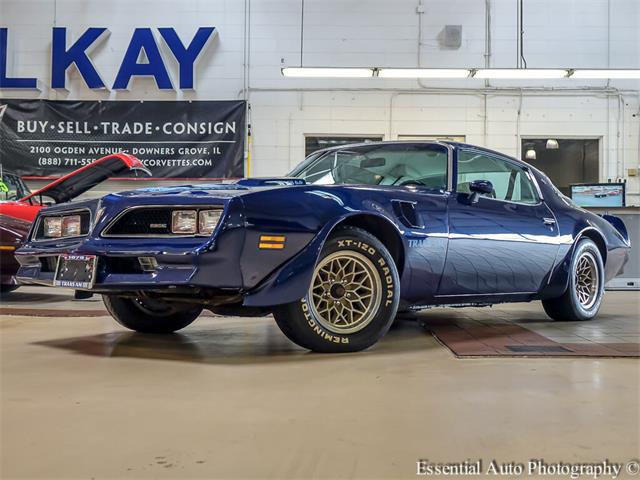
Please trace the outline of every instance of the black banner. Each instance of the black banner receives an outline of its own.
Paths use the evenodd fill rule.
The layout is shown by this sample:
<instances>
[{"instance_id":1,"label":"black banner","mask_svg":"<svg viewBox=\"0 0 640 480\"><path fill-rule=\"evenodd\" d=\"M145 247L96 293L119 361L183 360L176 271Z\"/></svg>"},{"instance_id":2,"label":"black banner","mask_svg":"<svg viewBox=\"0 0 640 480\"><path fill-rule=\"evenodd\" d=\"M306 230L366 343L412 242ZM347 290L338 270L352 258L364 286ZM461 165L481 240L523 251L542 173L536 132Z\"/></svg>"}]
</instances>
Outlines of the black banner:
<instances>
[{"instance_id":1,"label":"black banner","mask_svg":"<svg viewBox=\"0 0 640 480\"><path fill-rule=\"evenodd\" d=\"M245 101L59 101L37 100L0 100L0 133L0 158L3 168L23 176L49 177L65 174L110 153L123 152L132 154L139 158L156 178L234 178L243 176L245 127Z\"/></svg>"}]
</instances>

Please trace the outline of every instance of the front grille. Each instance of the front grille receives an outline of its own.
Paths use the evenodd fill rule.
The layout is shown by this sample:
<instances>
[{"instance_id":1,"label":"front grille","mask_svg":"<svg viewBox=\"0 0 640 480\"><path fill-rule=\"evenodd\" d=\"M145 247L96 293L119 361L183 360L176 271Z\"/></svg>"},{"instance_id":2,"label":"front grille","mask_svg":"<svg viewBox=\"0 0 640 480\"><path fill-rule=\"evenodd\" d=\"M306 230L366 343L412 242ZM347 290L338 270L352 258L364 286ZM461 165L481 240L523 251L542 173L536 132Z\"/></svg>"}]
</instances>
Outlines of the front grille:
<instances>
[{"instance_id":1,"label":"front grille","mask_svg":"<svg viewBox=\"0 0 640 480\"><path fill-rule=\"evenodd\" d=\"M178 210L196 210L194 211L222 209L222 206L185 206L155 207L135 207L126 211L119 216L101 232L102 237L128 237L143 236L147 237L160 236L180 236L180 234L175 234L171 232L172 212ZM201 235L208 236L206 233Z\"/></svg>"},{"instance_id":2,"label":"front grille","mask_svg":"<svg viewBox=\"0 0 640 480\"><path fill-rule=\"evenodd\" d=\"M57 240L66 238L64 237L44 237L44 218L49 217L63 217L79 215L81 221L80 236L85 236L89 234L91 223L91 214L89 210L81 210L79 211L67 211L49 215L44 215L39 217L38 224L35 230L33 237L34 240Z\"/></svg>"},{"instance_id":3,"label":"front grille","mask_svg":"<svg viewBox=\"0 0 640 480\"><path fill-rule=\"evenodd\" d=\"M141 208L131 210L119 217L116 222L106 229L104 236L141 235L166 235L171 234L171 215L172 209L164 208Z\"/></svg>"}]
</instances>

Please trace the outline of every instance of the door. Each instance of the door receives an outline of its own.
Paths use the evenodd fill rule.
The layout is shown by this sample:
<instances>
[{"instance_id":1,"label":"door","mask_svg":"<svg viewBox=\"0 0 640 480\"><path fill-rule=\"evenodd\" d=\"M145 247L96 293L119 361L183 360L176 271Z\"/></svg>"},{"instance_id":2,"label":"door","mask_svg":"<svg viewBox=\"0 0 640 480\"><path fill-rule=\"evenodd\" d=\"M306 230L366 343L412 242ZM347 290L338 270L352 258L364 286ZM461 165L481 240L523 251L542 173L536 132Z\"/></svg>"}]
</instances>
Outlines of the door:
<instances>
[{"instance_id":1,"label":"door","mask_svg":"<svg viewBox=\"0 0 640 480\"><path fill-rule=\"evenodd\" d=\"M598 139L565 139L556 137L552 139L522 139L522 151L523 159L535 167L545 172L559 190L566 195L570 196L570 185L584 183L598 183L600 176L600 166L599 157L600 147Z\"/></svg>"},{"instance_id":2,"label":"door","mask_svg":"<svg viewBox=\"0 0 640 480\"><path fill-rule=\"evenodd\" d=\"M330 150L312 157L289 174L294 177L303 178L307 183L323 185L346 184L377 187L368 189L365 208L377 210L400 222L408 248L405 253L405 276L402 280L402 298L412 304L427 303L435 296L443 270L448 241L447 212L450 178L450 150L446 145L435 143L394 142L355 146L346 146L342 149Z\"/></svg>"},{"instance_id":3,"label":"door","mask_svg":"<svg viewBox=\"0 0 640 480\"><path fill-rule=\"evenodd\" d=\"M558 246L558 232L553 214L544 203L528 169L506 158L471 149L459 149L457 155L456 192L449 198L449 242L444 271L438 291L438 296L475 296L539 292L553 266ZM491 182L492 192L482 194L471 192L471 181L482 180Z\"/></svg>"}]
</instances>

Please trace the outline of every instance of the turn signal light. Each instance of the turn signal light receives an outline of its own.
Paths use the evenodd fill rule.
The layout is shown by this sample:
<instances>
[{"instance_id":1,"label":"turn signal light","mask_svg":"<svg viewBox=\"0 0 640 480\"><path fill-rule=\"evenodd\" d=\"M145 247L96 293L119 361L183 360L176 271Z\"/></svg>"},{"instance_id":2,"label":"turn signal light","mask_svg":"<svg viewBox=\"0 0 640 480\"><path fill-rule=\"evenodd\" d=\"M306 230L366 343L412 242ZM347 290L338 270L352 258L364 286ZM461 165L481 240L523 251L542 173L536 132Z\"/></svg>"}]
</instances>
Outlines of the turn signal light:
<instances>
[{"instance_id":1,"label":"turn signal light","mask_svg":"<svg viewBox=\"0 0 640 480\"><path fill-rule=\"evenodd\" d=\"M281 235L261 235L260 237L259 246L258 244L259 249L283 249L285 246L286 237Z\"/></svg>"}]
</instances>

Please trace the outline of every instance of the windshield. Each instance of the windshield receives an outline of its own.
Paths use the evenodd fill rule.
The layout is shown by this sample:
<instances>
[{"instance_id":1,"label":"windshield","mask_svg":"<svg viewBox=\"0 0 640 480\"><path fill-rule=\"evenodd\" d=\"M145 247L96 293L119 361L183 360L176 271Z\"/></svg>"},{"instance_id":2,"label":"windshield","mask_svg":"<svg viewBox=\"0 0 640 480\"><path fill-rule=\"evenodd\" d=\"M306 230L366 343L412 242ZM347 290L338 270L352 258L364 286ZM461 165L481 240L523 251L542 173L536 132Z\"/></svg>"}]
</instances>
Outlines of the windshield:
<instances>
[{"instance_id":1,"label":"windshield","mask_svg":"<svg viewBox=\"0 0 640 480\"><path fill-rule=\"evenodd\" d=\"M403 186L412 185L445 190L447 185L448 151L446 147L438 144L394 143L390 144L377 144L351 147L347 146L343 149L328 151L315 156L311 156L297 168L288 175L304 179L307 183L332 185L333 184L390 185Z\"/></svg>"},{"instance_id":2,"label":"windshield","mask_svg":"<svg viewBox=\"0 0 640 480\"><path fill-rule=\"evenodd\" d=\"M0 200L8 201L9 200L17 200L27 196L30 192L20 177L12 174L4 174L0 181Z\"/></svg>"}]
</instances>

